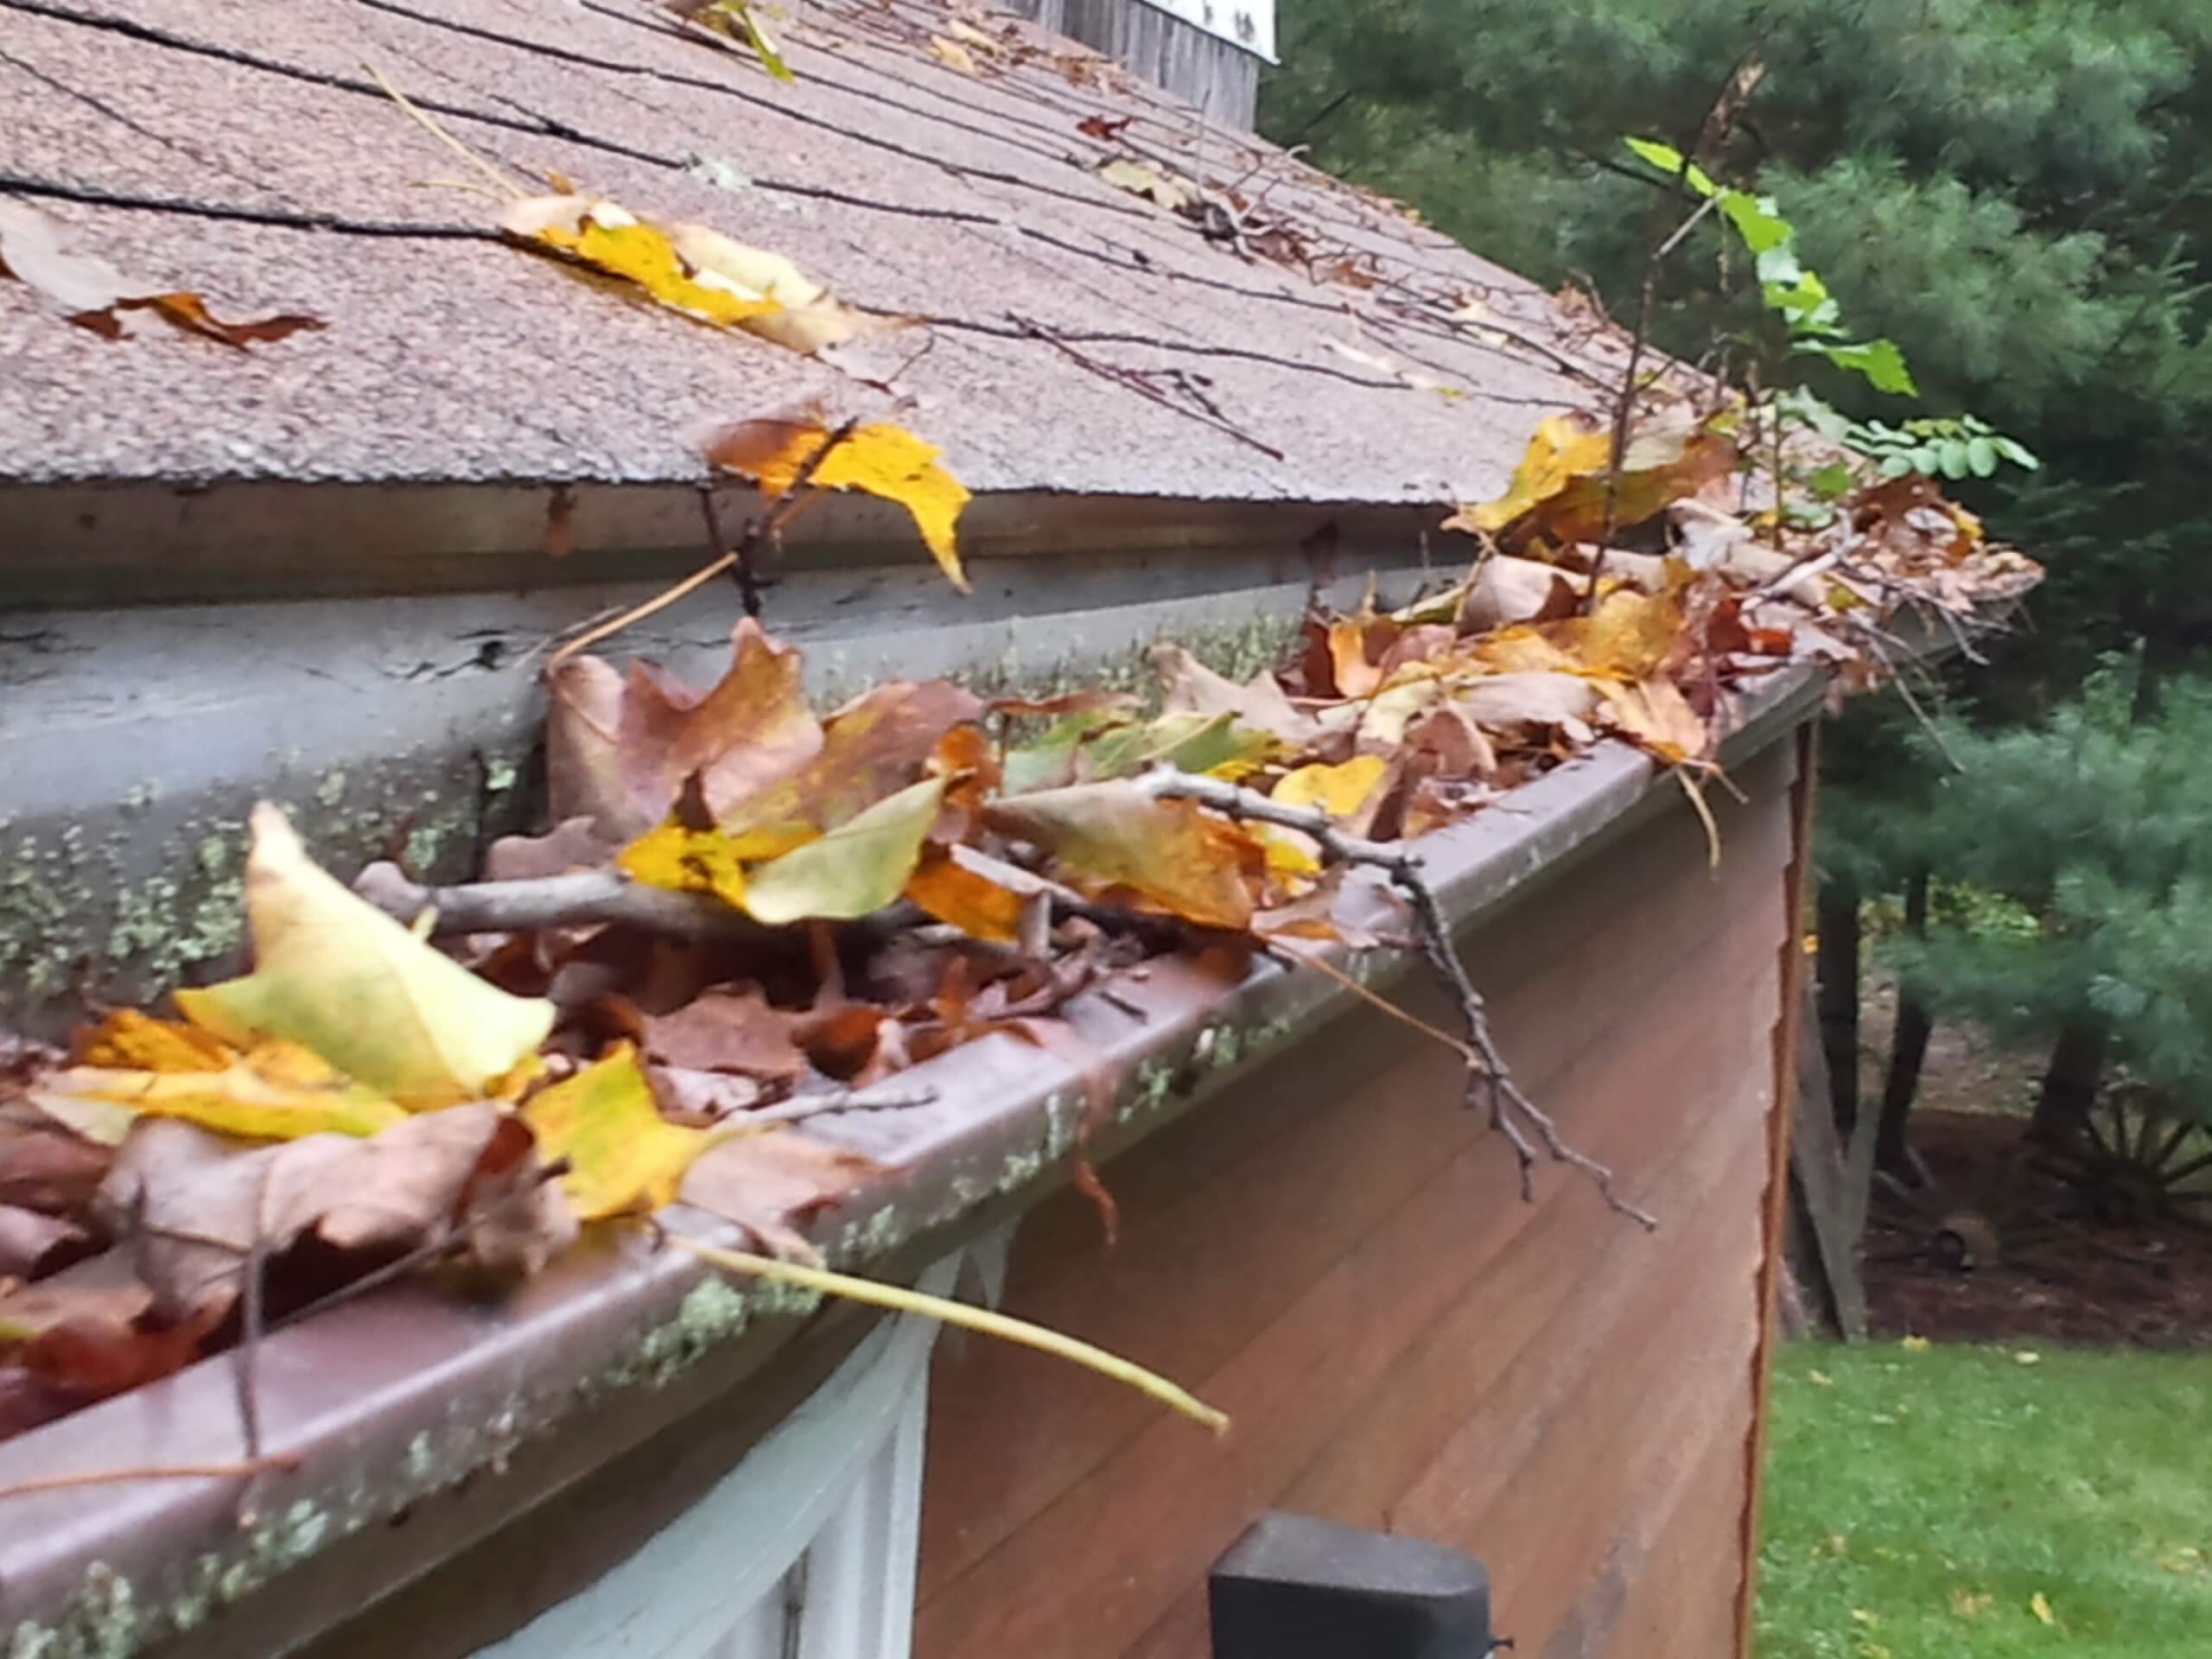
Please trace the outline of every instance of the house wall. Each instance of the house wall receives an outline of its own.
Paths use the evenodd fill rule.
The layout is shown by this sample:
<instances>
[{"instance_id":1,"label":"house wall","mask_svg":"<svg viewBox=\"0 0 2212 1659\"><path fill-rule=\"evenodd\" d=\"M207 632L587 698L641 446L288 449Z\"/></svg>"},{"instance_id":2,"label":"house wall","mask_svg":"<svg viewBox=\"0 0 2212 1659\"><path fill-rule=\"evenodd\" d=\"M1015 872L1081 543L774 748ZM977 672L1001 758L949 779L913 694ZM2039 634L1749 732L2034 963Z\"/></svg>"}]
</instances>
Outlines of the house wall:
<instances>
[{"instance_id":1,"label":"house wall","mask_svg":"<svg viewBox=\"0 0 2212 1659\"><path fill-rule=\"evenodd\" d=\"M1524 1656L1703 1659L1739 1650L1771 1163L1776 1032L1788 961L1793 746L1783 743L1738 770L1745 805L1711 788L1724 853L1709 872L1706 835L1678 798L1479 928L1465 946L1510 1063L1574 1143L1618 1170L1624 1192L1661 1218L1654 1235L1607 1212L1580 1176L1542 1167L1534 1205L1518 1203L1510 1150L1457 1105L1462 1073L1450 1052L1374 1012L1347 1015L1109 1167L1122 1241L1103 1249L1096 1212L1068 1192L1035 1210L1015 1235L1006 1306L1154 1365L1236 1418L1222 1443L1113 1385L1001 1344L944 1344L934 1363L915 1652L924 1659L1047 1653L1058 1659L1198 1659L1206 1653L1205 1571L1259 1512L1271 1506L1445 1541L1478 1554L1493 1573L1497 1626ZM1432 1020L1445 1011L1404 985L1396 993Z\"/></svg>"},{"instance_id":2,"label":"house wall","mask_svg":"<svg viewBox=\"0 0 2212 1659\"><path fill-rule=\"evenodd\" d=\"M1244 47L1139 0L1010 0L1007 10L1113 57L1141 78L1198 106L1210 119L1239 130L1249 131L1255 126L1261 58ZM1231 10L1230 0L1220 0L1224 12Z\"/></svg>"}]
</instances>

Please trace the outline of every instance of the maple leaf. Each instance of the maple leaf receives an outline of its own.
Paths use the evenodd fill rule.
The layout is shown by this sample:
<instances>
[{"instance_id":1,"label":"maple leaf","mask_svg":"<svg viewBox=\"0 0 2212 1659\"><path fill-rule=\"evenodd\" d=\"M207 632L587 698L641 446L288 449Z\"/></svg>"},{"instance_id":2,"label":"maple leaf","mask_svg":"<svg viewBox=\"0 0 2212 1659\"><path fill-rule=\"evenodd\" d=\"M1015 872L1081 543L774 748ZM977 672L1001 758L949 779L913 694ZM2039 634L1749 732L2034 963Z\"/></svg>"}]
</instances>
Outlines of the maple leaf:
<instances>
[{"instance_id":1,"label":"maple leaf","mask_svg":"<svg viewBox=\"0 0 2212 1659\"><path fill-rule=\"evenodd\" d=\"M781 855L816 838L817 832L804 824L786 824L734 835L714 829L694 829L673 817L621 849L616 865L639 883L668 890L709 893L740 911L747 907L746 865Z\"/></svg>"},{"instance_id":2,"label":"maple leaf","mask_svg":"<svg viewBox=\"0 0 2212 1659\"><path fill-rule=\"evenodd\" d=\"M632 661L621 698L616 735L616 764L632 811L651 824L675 805L687 780L696 777L709 821L720 823L734 809L813 760L823 748L824 734L804 696L799 652L769 636L747 616L734 628L732 665L711 689L699 693L645 661ZM561 815L590 810L582 802L555 804Z\"/></svg>"},{"instance_id":3,"label":"maple leaf","mask_svg":"<svg viewBox=\"0 0 2212 1659\"><path fill-rule=\"evenodd\" d=\"M74 250L67 226L24 202L0 197L0 276L10 276L37 290L63 312L68 321L111 340L122 338L126 331L118 312L148 310L178 328L243 350L253 343L276 342L302 330L319 330L327 326L319 319L301 314L284 314L248 322L227 323L213 316L199 294L182 290L163 290L131 281L99 257Z\"/></svg>"},{"instance_id":4,"label":"maple leaf","mask_svg":"<svg viewBox=\"0 0 2212 1659\"><path fill-rule=\"evenodd\" d=\"M1504 495L1491 502L1463 508L1442 526L1483 535L1504 531L1511 543L1538 537L1557 543L1596 542L1605 530L1609 493L1613 527L1622 529L1641 524L1672 503L1730 474L1737 454L1732 441L1713 430L1652 431L1636 436L1627 448L1618 483L1609 490L1611 436L1573 416L1552 416L1541 423Z\"/></svg>"},{"instance_id":5,"label":"maple leaf","mask_svg":"<svg viewBox=\"0 0 2212 1659\"><path fill-rule=\"evenodd\" d=\"M1203 811L1189 801L1155 798L1125 779L1031 792L995 801L987 810L987 821L1002 832L1032 841L1049 852L1075 883L1100 896L1122 895L1204 926L1242 931L1251 922L1255 904L1249 880L1265 868L1262 845L1242 827Z\"/></svg>"},{"instance_id":6,"label":"maple leaf","mask_svg":"<svg viewBox=\"0 0 2212 1659\"><path fill-rule=\"evenodd\" d=\"M791 492L813 461L810 485L828 489L858 490L895 502L906 509L933 557L955 587L966 593L969 586L958 555L956 525L970 494L938 460L941 451L897 424L880 423L855 426L823 454L834 435L815 422L765 419L742 423L722 429L709 441L706 453L711 464L754 480L772 500Z\"/></svg>"},{"instance_id":7,"label":"maple leaf","mask_svg":"<svg viewBox=\"0 0 2212 1659\"><path fill-rule=\"evenodd\" d=\"M715 1140L715 1132L671 1124L661 1116L646 1075L629 1044L618 1044L604 1058L573 1077L540 1090L521 1109L546 1158L569 1165L561 1184L579 1219L588 1221L659 1208L673 1201L686 1167Z\"/></svg>"},{"instance_id":8,"label":"maple leaf","mask_svg":"<svg viewBox=\"0 0 2212 1659\"><path fill-rule=\"evenodd\" d=\"M264 1038L299 1044L363 1084L415 1110L478 1096L531 1055L551 1029L555 1010L546 1001L513 997L467 970L355 894L312 861L279 809L263 802L251 814L251 845L245 869L245 900L257 965L249 976L175 994L178 1007L194 1025L242 1049Z\"/></svg>"}]
</instances>

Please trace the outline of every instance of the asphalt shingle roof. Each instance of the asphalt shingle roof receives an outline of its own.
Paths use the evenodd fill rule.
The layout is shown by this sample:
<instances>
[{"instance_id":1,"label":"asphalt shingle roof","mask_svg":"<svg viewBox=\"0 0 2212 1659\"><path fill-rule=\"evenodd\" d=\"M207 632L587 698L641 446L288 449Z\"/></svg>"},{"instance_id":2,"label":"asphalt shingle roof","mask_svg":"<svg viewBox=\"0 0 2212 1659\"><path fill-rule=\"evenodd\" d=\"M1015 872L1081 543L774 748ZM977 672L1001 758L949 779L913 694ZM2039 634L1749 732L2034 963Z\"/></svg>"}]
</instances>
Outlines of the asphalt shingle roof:
<instances>
[{"instance_id":1,"label":"asphalt shingle roof","mask_svg":"<svg viewBox=\"0 0 2212 1659\"><path fill-rule=\"evenodd\" d=\"M1100 60L1072 81L1063 61L1084 49L998 16L979 19L1025 41L969 77L928 52L953 15L931 0L801 4L784 43L797 79L787 85L692 36L648 0L111 0L98 10L43 0L0 0L0 188L66 221L80 244L152 284L198 290L220 315L312 312L328 327L241 353L155 326L116 342L68 326L26 284L0 281L0 481L222 480L667 482L698 479L702 435L728 421L799 409L903 422L939 444L970 488L1236 501L1427 504L1496 493L1543 410L1604 405L1614 347L1544 292L1268 145L1223 130ZM371 63L467 146L513 173L550 171L654 219L696 220L785 255L855 305L925 320L815 361L635 302L493 234L498 203L454 181L474 175L374 85ZM1306 257L1291 264L1209 238L1198 224L1100 180L1095 168L1118 155L1168 166L1246 204L1247 226L1285 226ZM1105 141L1078 130L1093 115L1130 124ZM698 156L744 175L734 189L707 180Z\"/></svg>"}]
</instances>

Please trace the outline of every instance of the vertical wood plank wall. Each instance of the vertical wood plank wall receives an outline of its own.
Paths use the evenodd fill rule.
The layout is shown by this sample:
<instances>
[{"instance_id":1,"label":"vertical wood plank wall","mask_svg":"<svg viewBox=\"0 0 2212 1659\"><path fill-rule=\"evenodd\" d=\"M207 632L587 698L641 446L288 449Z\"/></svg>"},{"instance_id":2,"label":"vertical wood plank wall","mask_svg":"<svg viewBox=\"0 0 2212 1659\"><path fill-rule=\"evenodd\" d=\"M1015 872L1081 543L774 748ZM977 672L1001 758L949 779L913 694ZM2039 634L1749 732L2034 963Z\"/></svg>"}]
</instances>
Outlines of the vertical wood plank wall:
<instances>
[{"instance_id":1,"label":"vertical wood plank wall","mask_svg":"<svg viewBox=\"0 0 2212 1659\"><path fill-rule=\"evenodd\" d=\"M1362 1010L1323 1028L1105 1171L1122 1208L1122 1243L1106 1251L1088 1205L1064 1193L1032 1213L1016 1236L1005 1306L1155 1365L1235 1416L1222 1442L1112 1385L1004 1344L948 1340L936 1360L923 1510L917 1659L1205 1659L1205 1570L1259 1512L1273 1506L1453 1543L1484 1559L1494 1576L1497 1625L1526 1659L1715 1659L1736 1651L1774 1071L1794 746L1782 742L1741 769L1747 805L1714 799L1724 841L1720 869L1707 871L1706 836L1686 809L1672 808L1554 879L1466 942L1510 1061L1576 1144L1613 1166L1628 1196L1662 1218L1652 1236L1608 1213L1578 1176L1544 1167L1535 1205L1519 1203L1510 1151L1459 1109L1459 1062L1406 1027Z\"/></svg>"}]
</instances>

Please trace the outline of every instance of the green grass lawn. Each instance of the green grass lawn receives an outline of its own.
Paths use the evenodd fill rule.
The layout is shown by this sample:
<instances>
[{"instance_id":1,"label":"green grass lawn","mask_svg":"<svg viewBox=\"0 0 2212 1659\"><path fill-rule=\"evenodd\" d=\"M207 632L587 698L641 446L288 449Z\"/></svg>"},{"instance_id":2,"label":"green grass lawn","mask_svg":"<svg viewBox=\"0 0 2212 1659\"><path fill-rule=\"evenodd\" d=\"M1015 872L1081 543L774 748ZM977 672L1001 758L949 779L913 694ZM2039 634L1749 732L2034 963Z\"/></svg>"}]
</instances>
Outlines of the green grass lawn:
<instances>
[{"instance_id":1,"label":"green grass lawn","mask_svg":"<svg viewBox=\"0 0 2212 1659\"><path fill-rule=\"evenodd\" d=\"M1851 1348L1804 1342L1783 1350L1775 1377L1759 1585L1759 1659L2007 1659L2025 1654L2076 1659L2212 1659L2212 1357L1961 1346L1906 1349L1891 1340Z\"/></svg>"}]
</instances>

